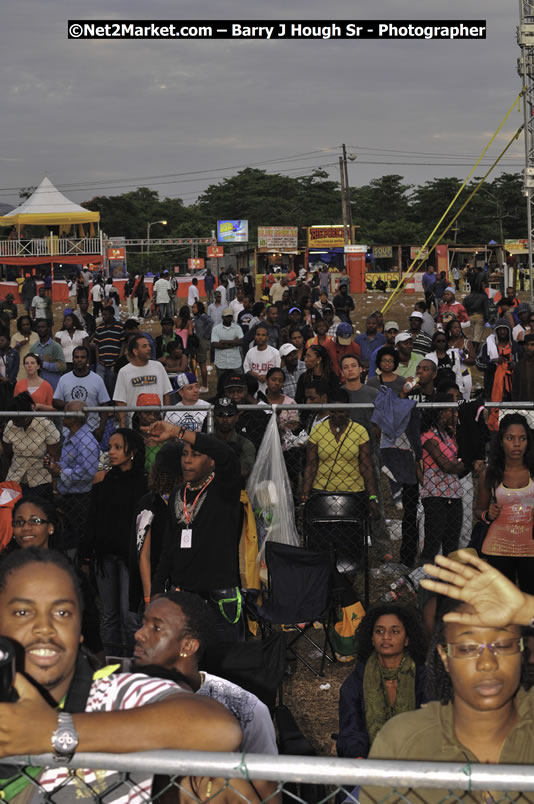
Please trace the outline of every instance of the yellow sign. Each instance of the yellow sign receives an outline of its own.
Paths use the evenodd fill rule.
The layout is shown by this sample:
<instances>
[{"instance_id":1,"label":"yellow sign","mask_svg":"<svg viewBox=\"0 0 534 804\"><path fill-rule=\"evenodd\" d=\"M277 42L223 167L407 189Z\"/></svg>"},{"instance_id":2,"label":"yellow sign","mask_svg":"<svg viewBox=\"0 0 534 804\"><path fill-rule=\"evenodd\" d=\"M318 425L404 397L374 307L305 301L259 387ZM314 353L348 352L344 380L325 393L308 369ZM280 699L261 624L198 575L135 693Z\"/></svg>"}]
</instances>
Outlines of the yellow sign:
<instances>
[{"instance_id":1,"label":"yellow sign","mask_svg":"<svg viewBox=\"0 0 534 804\"><path fill-rule=\"evenodd\" d=\"M376 283L377 280L381 280L388 283L393 280L398 282L399 278L399 272L372 272L368 273L366 272L365 278L366 282L371 282Z\"/></svg>"},{"instance_id":2,"label":"yellow sign","mask_svg":"<svg viewBox=\"0 0 534 804\"><path fill-rule=\"evenodd\" d=\"M344 232L344 228L342 224L339 226L314 226L308 227L308 247L344 247L345 243Z\"/></svg>"}]
</instances>

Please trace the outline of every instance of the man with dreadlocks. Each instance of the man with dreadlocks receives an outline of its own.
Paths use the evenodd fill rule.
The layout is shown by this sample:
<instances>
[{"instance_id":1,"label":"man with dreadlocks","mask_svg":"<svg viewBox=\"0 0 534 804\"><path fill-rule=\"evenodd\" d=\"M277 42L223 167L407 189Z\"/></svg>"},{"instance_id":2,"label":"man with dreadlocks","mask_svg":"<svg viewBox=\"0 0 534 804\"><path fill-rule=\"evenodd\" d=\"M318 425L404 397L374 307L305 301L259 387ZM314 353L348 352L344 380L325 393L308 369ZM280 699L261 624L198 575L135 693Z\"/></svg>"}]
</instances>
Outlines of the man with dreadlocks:
<instances>
[{"instance_id":1,"label":"man with dreadlocks","mask_svg":"<svg viewBox=\"0 0 534 804\"><path fill-rule=\"evenodd\" d=\"M428 695L437 699L420 710L404 714L388 722L377 736L370 754L371 758L425 760L467 763L532 764L534 760L534 693L528 690L527 665L521 626L531 624L534 613L534 598L522 592L494 568L467 552L460 550L459 555L465 565L440 556L435 557L438 567L425 565L425 570L442 581L424 580L422 585L431 591L449 595L452 599L441 599L427 666ZM447 799L449 795L462 799L463 791L424 790L424 800L430 804ZM368 788L360 796L360 802L376 801L391 792ZM516 798L516 791L499 790L494 799ZM520 801L534 802L534 794L523 792ZM489 790L481 800L494 801ZM387 803L397 801L398 797L390 796Z\"/></svg>"}]
</instances>

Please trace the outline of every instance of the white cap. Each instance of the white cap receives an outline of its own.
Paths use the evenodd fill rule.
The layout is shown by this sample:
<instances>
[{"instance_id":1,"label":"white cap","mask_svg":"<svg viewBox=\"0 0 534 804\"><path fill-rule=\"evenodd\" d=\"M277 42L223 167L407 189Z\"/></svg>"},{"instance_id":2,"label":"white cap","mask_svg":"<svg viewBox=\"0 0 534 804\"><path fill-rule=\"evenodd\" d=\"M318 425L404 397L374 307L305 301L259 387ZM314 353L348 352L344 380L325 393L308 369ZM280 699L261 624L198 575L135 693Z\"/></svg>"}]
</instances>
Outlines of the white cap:
<instances>
[{"instance_id":1,"label":"white cap","mask_svg":"<svg viewBox=\"0 0 534 804\"><path fill-rule=\"evenodd\" d=\"M411 333L404 331L406 332L400 332L395 338L395 345L396 345L400 342L405 342L403 341L411 340L412 336Z\"/></svg>"},{"instance_id":2,"label":"white cap","mask_svg":"<svg viewBox=\"0 0 534 804\"><path fill-rule=\"evenodd\" d=\"M409 318L416 318L423 319L423 315L421 312L417 311L414 311L410 313Z\"/></svg>"},{"instance_id":3,"label":"white cap","mask_svg":"<svg viewBox=\"0 0 534 804\"><path fill-rule=\"evenodd\" d=\"M289 343L285 343L280 347L279 351L280 357L284 357L290 354L295 351L297 351L297 349L293 344Z\"/></svg>"}]
</instances>

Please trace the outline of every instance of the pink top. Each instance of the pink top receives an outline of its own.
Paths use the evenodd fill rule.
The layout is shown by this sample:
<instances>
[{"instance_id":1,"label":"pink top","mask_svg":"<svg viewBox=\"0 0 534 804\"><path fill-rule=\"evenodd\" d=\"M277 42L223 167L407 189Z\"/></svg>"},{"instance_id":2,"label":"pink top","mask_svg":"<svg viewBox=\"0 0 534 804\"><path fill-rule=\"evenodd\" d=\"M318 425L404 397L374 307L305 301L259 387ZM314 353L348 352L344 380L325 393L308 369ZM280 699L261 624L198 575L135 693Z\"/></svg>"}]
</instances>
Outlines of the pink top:
<instances>
[{"instance_id":1,"label":"pink top","mask_svg":"<svg viewBox=\"0 0 534 804\"><path fill-rule=\"evenodd\" d=\"M181 337L183 342L184 349L188 348L187 347L187 344L189 333L187 329L175 329L175 333Z\"/></svg>"},{"instance_id":2,"label":"pink top","mask_svg":"<svg viewBox=\"0 0 534 804\"><path fill-rule=\"evenodd\" d=\"M496 520L490 525L482 547L482 552L488 555L515 556L534 556L533 524L534 496L534 483L531 477L527 486L522 488L513 489L505 487L502 483L497 487L495 495L497 504L501 507L501 512Z\"/></svg>"},{"instance_id":3,"label":"pink top","mask_svg":"<svg viewBox=\"0 0 534 804\"><path fill-rule=\"evenodd\" d=\"M422 453L423 467L423 482L420 493L421 498L430 497L439 497L458 498L462 497L462 488L457 475L447 472L440 468L426 448L427 441L432 440L437 441L440 450L445 459L452 461L457 460L458 449L456 441L452 436L433 430L423 433L421 437L423 449Z\"/></svg>"}]
</instances>

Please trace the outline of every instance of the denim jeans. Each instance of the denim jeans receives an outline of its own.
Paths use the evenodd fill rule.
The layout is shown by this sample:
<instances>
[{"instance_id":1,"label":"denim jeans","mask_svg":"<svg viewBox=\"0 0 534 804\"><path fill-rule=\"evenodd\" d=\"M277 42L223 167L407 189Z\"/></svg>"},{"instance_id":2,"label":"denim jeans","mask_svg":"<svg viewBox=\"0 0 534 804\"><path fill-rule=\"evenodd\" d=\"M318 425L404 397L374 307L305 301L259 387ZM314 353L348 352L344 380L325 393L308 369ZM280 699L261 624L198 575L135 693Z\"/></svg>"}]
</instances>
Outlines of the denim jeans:
<instances>
[{"instance_id":1,"label":"denim jeans","mask_svg":"<svg viewBox=\"0 0 534 804\"><path fill-rule=\"evenodd\" d=\"M128 568L126 562L121 558L111 554L103 556L101 564L96 573L96 581L102 606L101 615L101 634L105 655L132 656L134 643L134 635L140 626L136 613L129 611L129 583Z\"/></svg>"},{"instance_id":2,"label":"denim jeans","mask_svg":"<svg viewBox=\"0 0 534 804\"><path fill-rule=\"evenodd\" d=\"M106 366L100 363L96 363L96 372L102 379L110 396L110 399L112 399L116 382L117 376L113 366Z\"/></svg>"},{"instance_id":3,"label":"denim jeans","mask_svg":"<svg viewBox=\"0 0 534 804\"><path fill-rule=\"evenodd\" d=\"M158 304L159 312L159 316L160 320L164 318L165 317L171 317L171 306L170 302L166 303L160 303Z\"/></svg>"}]
</instances>

